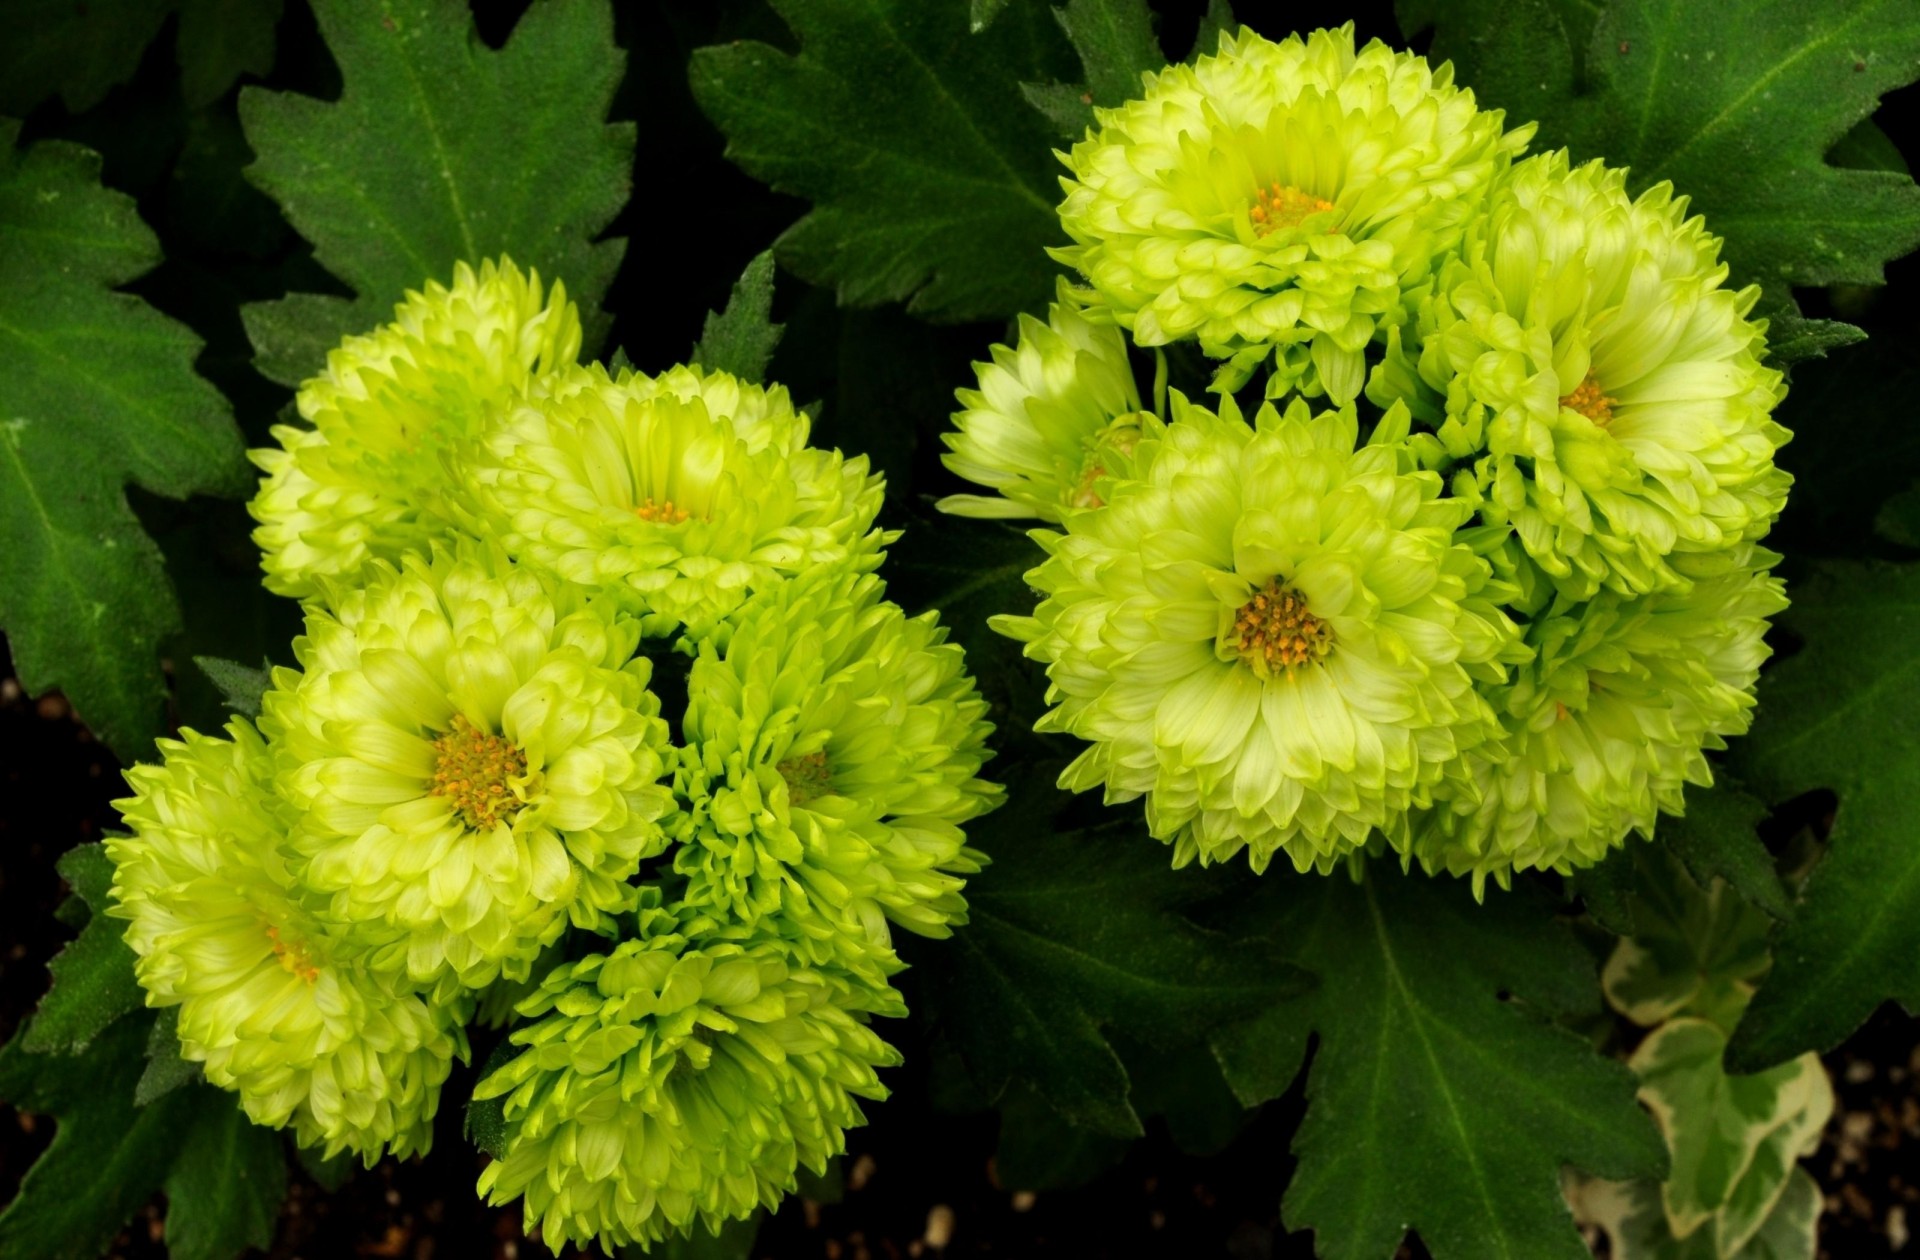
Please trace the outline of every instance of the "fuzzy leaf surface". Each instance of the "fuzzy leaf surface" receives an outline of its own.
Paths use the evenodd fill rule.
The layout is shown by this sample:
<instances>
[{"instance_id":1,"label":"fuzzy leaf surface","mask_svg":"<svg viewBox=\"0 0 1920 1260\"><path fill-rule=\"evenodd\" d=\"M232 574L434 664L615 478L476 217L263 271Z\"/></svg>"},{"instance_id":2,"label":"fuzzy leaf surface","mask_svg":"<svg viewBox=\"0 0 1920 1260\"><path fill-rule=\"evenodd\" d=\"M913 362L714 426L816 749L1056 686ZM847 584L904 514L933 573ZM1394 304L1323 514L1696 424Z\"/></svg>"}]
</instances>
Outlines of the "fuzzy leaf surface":
<instances>
[{"instance_id":1,"label":"fuzzy leaf surface","mask_svg":"<svg viewBox=\"0 0 1920 1260\"><path fill-rule=\"evenodd\" d=\"M725 310L708 312L700 338L691 351L688 361L710 370L729 372L747 383L764 383L768 366L784 332L784 326L770 321L776 265L771 251L755 256L733 287Z\"/></svg>"},{"instance_id":2,"label":"fuzzy leaf surface","mask_svg":"<svg viewBox=\"0 0 1920 1260\"><path fill-rule=\"evenodd\" d=\"M1249 1106L1284 1092L1299 1068L1309 1032L1320 1037L1306 1086L1308 1110L1292 1146L1300 1164L1281 1208L1288 1228L1314 1230L1317 1253L1329 1260L1387 1260L1409 1230L1417 1233L1436 1260L1543 1259L1588 1255L1560 1196L1558 1171L1564 1163L1617 1179L1658 1174L1664 1157L1659 1135L1635 1101L1635 1081L1628 1069L1540 1016L1586 1009L1593 1002L1593 965L1543 899L1517 893L1491 895L1480 905L1460 882L1405 876L1377 863L1359 885L1346 878L1267 878L1239 922L1260 922L1319 983L1313 990L1213 1039L1228 1079Z\"/></svg>"},{"instance_id":3,"label":"fuzzy leaf surface","mask_svg":"<svg viewBox=\"0 0 1920 1260\"><path fill-rule=\"evenodd\" d=\"M1760 684L1760 710L1751 735L1734 747L1734 766L1751 789L1775 803L1821 788L1838 794L1838 807L1827 854L1811 872L1793 919L1781 928L1773 944L1774 966L1735 1034L1729 1056L1735 1070L1754 1070L1838 1044L1888 998L1920 1012L1920 844L1920 662L1920 566L1831 562L1793 590L1793 605L1780 622L1806 646L1771 669Z\"/></svg>"},{"instance_id":4,"label":"fuzzy leaf surface","mask_svg":"<svg viewBox=\"0 0 1920 1260\"><path fill-rule=\"evenodd\" d=\"M124 924L105 915L113 871L102 844L81 844L60 857L57 868L91 912L79 934L49 964L53 984L21 1037L23 1048L33 1052L77 1053L120 1017L142 1005L142 993L134 974L134 957L123 938Z\"/></svg>"},{"instance_id":5,"label":"fuzzy leaf surface","mask_svg":"<svg viewBox=\"0 0 1920 1260\"><path fill-rule=\"evenodd\" d=\"M100 187L97 155L57 140L16 148L19 124L0 119L0 363L0 535L0 626L8 634L16 669L29 692L63 691L99 737L128 763L161 731L165 687L159 660L160 642L180 627L180 614L158 550L127 504L128 483L167 497L240 492L248 484L240 438L224 397L192 369L201 340L133 295L113 291L161 261L157 243L127 197Z\"/></svg>"},{"instance_id":6,"label":"fuzzy leaf surface","mask_svg":"<svg viewBox=\"0 0 1920 1260\"><path fill-rule=\"evenodd\" d=\"M1220 880L1202 870L1169 871L1167 849L1148 837L1135 819L1116 811L1083 826L1057 825L1062 798L1045 767L1011 771L1010 803L970 830L970 840L990 855L993 863L968 882L969 924L921 954L927 999L937 1003L935 1019L990 1102L1016 1080L1032 1089L1070 1123L1095 1133L1127 1138L1143 1131L1130 1097L1129 1076L1109 1037L1115 1032L1149 1046L1191 1041L1224 1024L1249 1018L1309 983L1271 942L1202 930L1181 913L1186 905L1219 889Z\"/></svg>"},{"instance_id":7,"label":"fuzzy leaf surface","mask_svg":"<svg viewBox=\"0 0 1920 1260\"><path fill-rule=\"evenodd\" d=\"M776 190L808 199L814 208L775 243L782 264L812 283L833 287L844 305L865 306L904 301L914 314L941 321L1004 317L1045 306L1054 272L1043 251L1060 236L1054 208L1059 196L1051 128L1039 114L1020 105L1019 84L1057 79L1068 58L1048 6L1035 0L966 7L956 0L772 0L801 47L797 56L753 40L699 49L689 69L696 99L727 138L729 158Z\"/></svg>"},{"instance_id":8,"label":"fuzzy leaf surface","mask_svg":"<svg viewBox=\"0 0 1920 1260\"><path fill-rule=\"evenodd\" d=\"M588 351L598 346L608 322L599 305L624 253L625 240L597 240L629 197L635 130L631 123L608 124L605 116L627 62L614 40L607 0L540 0L521 19L504 48L493 52L480 39L463 0L315 0L313 11L345 84L337 102L249 87L241 93L241 119L258 159L247 172L315 247L315 258L355 293L353 299L305 293L246 308L246 322L263 374L293 385L318 368L339 337L384 323L403 294L431 279L450 280L455 263L505 255L564 285L581 310Z\"/></svg>"}]
</instances>

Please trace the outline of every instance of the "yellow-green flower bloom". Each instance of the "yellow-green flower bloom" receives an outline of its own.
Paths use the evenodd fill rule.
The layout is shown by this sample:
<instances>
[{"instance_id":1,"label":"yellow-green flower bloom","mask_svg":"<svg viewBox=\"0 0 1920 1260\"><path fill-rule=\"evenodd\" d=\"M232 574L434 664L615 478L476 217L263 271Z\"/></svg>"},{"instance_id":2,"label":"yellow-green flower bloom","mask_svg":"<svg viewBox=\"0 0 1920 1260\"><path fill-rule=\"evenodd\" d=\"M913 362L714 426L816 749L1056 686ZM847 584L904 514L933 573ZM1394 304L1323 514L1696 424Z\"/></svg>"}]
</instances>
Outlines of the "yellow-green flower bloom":
<instances>
[{"instance_id":1,"label":"yellow-green flower bloom","mask_svg":"<svg viewBox=\"0 0 1920 1260\"><path fill-rule=\"evenodd\" d=\"M1326 868L1378 829L1401 830L1408 810L1427 804L1448 763L1498 730L1474 678L1496 679L1513 649L1513 626L1490 603L1487 564L1454 536L1471 507L1442 497L1437 474L1409 470L1405 409L1394 409L1359 449L1353 408L1313 417L1298 398L1284 416L1268 403L1250 428L1231 402L1218 417L1175 396L1175 420L1141 442L1134 479L1112 482L1106 507L1068 517L1063 533L1035 532L1049 556L1026 580L1046 594L1033 617L995 620L1047 666L1053 708L1038 729L1070 732L1092 744L1060 778L1073 791L1103 785L1109 803L1144 796L1151 831L1175 844L1175 863L1224 861L1245 848L1256 871L1282 850L1297 869Z\"/></svg>"},{"instance_id":2,"label":"yellow-green flower bloom","mask_svg":"<svg viewBox=\"0 0 1920 1260\"><path fill-rule=\"evenodd\" d=\"M135 795L116 804L132 834L106 840L115 869L113 915L128 920L126 935L149 1006L178 1006L182 1056L202 1065L209 1082L237 1093L250 1118L264 1126L292 1126L300 1144L359 1153L370 1167L384 1150L402 1156L429 1149L440 1090L455 1054L467 1054L456 1008L434 1008L367 969L360 929L329 924L308 911L280 855L287 824L272 793L271 756L250 724L235 718L226 740L184 731L182 741L160 740L163 765L137 765L126 775Z\"/></svg>"},{"instance_id":3,"label":"yellow-green flower bloom","mask_svg":"<svg viewBox=\"0 0 1920 1260\"><path fill-rule=\"evenodd\" d=\"M966 847L962 826L997 805L1001 790L977 777L988 756L986 706L935 613L909 618L882 597L879 578L840 570L812 573L761 594L744 607L726 650L705 644L691 670L678 787L686 806L674 868L689 878L684 901L720 929L777 934L795 942L813 962L874 960L882 973L894 969L888 921L923 935L944 936L965 918L964 882L980 865L980 856Z\"/></svg>"},{"instance_id":4,"label":"yellow-green flower bloom","mask_svg":"<svg viewBox=\"0 0 1920 1260\"><path fill-rule=\"evenodd\" d=\"M538 272L523 274L508 260L485 262L478 273L459 263L451 289L432 282L397 305L394 321L369 334L349 337L329 354L326 369L302 385L295 403L311 429L280 424L271 431L279 446L249 453L266 475L252 506L269 590L303 599L315 595L323 578L358 579L371 561L424 552L450 531L460 485L452 470L461 455L507 405L524 395L544 374L575 361L582 341L578 313L558 281L544 296Z\"/></svg>"},{"instance_id":5,"label":"yellow-green flower bloom","mask_svg":"<svg viewBox=\"0 0 1920 1260\"><path fill-rule=\"evenodd\" d=\"M1278 382L1345 402L1357 395L1364 381L1363 351L1378 329L1403 320L1405 295L1429 276L1437 257L1454 248L1497 174L1524 145L1531 128L1503 134L1501 112L1477 110L1472 93L1454 86L1450 64L1434 70L1421 57L1374 42L1356 52L1350 25L1276 43L1247 31L1224 35L1217 54L1152 75L1142 98L1096 112L1098 126L1072 150L1060 218L1074 245L1053 252L1086 277L1095 295L1144 347L1195 337L1209 355L1237 360L1224 383L1235 384L1277 347Z\"/></svg>"},{"instance_id":6,"label":"yellow-green flower bloom","mask_svg":"<svg viewBox=\"0 0 1920 1260\"><path fill-rule=\"evenodd\" d=\"M1505 743L1467 754L1460 799L1442 802L1416 830L1409 852L1430 869L1472 876L1477 888L1490 876L1504 886L1512 870L1549 869L1563 872L1600 861L1634 829L1652 837L1658 812L1682 814L1684 787L1713 782L1703 750L1725 748L1725 738L1745 733L1751 720L1755 679L1770 651L1764 638L1769 618L1788 605L1781 583L1764 571L1779 558L1757 547L1743 547L1727 558L1726 571L1681 588L1628 599L1606 591L1581 604L1554 595L1524 629L1535 658L1514 670L1509 683L1485 688L1506 730Z\"/></svg>"},{"instance_id":7,"label":"yellow-green flower bloom","mask_svg":"<svg viewBox=\"0 0 1920 1260\"><path fill-rule=\"evenodd\" d=\"M612 379L598 366L565 373L549 386L549 396L520 406L488 442L471 473L479 505L477 532L500 540L514 557L608 596L642 618L647 635L664 635L684 625L696 639L711 633L754 592L817 565L877 566L887 535L871 528L883 497L883 482L868 472L867 459L807 447L809 423L780 386L764 389L724 373L679 366L655 378L627 371Z\"/></svg>"},{"instance_id":8,"label":"yellow-green flower bloom","mask_svg":"<svg viewBox=\"0 0 1920 1260\"><path fill-rule=\"evenodd\" d=\"M503 1098L506 1152L482 1172L478 1188L495 1205L525 1194L527 1221L557 1253L568 1242L614 1248L632 1241L647 1245L703 1224L707 1230L777 1204L801 1165L817 1172L844 1147L844 1130L865 1122L857 1100L886 1097L875 1069L896 1064L900 1057L866 1025L867 1013L902 1014L896 993L876 997L795 962L785 945L691 942L656 901L640 911L640 938L556 970L519 1009L532 1022L510 1035L522 1052L479 1083L475 1099Z\"/></svg>"},{"instance_id":9,"label":"yellow-green flower bloom","mask_svg":"<svg viewBox=\"0 0 1920 1260\"><path fill-rule=\"evenodd\" d=\"M1780 372L1762 365L1764 326L1747 319L1760 289L1728 290L1718 242L1664 182L1630 200L1623 172L1594 162L1571 170L1564 151L1515 165L1435 294L1415 374L1403 361L1384 369L1372 394L1380 402L1404 396L1434 425L1449 457L1463 462L1455 492L1477 498L1489 523L1510 523L1529 554L1574 599L1604 588L1632 596L1717 571L1724 552L1763 537L1785 501L1790 478L1774 464L1774 452L1790 436L1769 414L1784 394Z\"/></svg>"},{"instance_id":10,"label":"yellow-green flower bloom","mask_svg":"<svg viewBox=\"0 0 1920 1260\"><path fill-rule=\"evenodd\" d=\"M626 881L667 843L659 821L671 808L671 792L661 783L669 744L644 658L631 661L639 628L538 575L476 548L375 568L370 586L333 594L332 610L309 609L307 635L294 643L303 670L277 669L261 719L277 755L279 791L300 813L292 840L301 878L342 922L381 922L405 934L378 959L416 982L480 988L500 977L524 978L538 953L571 924L592 929L633 905L635 890Z\"/></svg>"},{"instance_id":11,"label":"yellow-green flower bloom","mask_svg":"<svg viewBox=\"0 0 1920 1260\"><path fill-rule=\"evenodd\" d=\"M1125 337L1117 325L1096 323L1072 300L1062 280L1060 299L1051 305L1047 322L1022 314L1016 347L993 346L990 361L974 364L979 389L961 389L956 395L963 409L954 416L956 431L942 435L950 451L942 460L957 475L998 492L994 496L954 495L940 500L939 510L961 516L1003 519L1029 517L1058 522L1065 511L1100 505L1095 483L1108 473L1109 450L1117 445L1124 454L1137 439L1141 402L1128 359Z\"/></svg>"}]
</instances>

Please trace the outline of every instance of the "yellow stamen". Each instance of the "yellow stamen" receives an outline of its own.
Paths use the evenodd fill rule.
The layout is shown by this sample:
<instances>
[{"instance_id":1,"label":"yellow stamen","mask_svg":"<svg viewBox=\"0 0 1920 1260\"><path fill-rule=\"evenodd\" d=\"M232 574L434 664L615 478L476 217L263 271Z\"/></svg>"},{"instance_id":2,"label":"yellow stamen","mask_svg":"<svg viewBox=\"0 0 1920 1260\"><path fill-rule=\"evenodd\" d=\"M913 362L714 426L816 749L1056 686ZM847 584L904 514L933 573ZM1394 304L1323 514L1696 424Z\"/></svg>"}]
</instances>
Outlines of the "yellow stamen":
<instances>
[{"instance_id":1,"label":"yellow stamen","mask_svg":"<svg viewBox=\"0 0 1920 1260\"><path fill-rule=\"evenodd\" d=\"M284 941L277 926L268 924L265 931L271 943L272 951L278 959L282 968L308 985L315 984L320 970L313 964L306 948L302 943Z\"/></svg>"},{"instance_id":2,"label":"yellow stamen","mask_svg":"<svg viewBox=\"0 0 1920 1260\"><path fill-rule=\"evenodd\" d=\"M462 714L453 717L447 732L432 741L437 755L430 794L447 798L471 830L486 831L513 818L525 802L512 790L515 780L524 780L528 771L525 754L502 736L494 735L475 727Z\"/></svg>"},{"instance_id":3,"label":"yellow stamen","mask_svg":"<svg viewBox=\"0 0 1920 1260\"><path fill-rule=\"evenodd\" d=\"M790 804L794 807L803 807L819 797L832 792L831 772L825 750L780 761L776 768L788 785Z\"/></svg>"},{"instance_id":4,"label":"yellow stamen","mask_svg":"<svg viewBox=\"0 0 1920 1260\"><path fill-rule=\"evenodd\" d=\"M1560 405L1573 410L1587 418L1598 427L1605 427L1613 417L1613 410L1617 400L1603 393L1594 375L1590 371L1578 387L1571 393L1559 399Z\"/></svg>"},{"instance_id":5,"label":"yellow stamen","mask_svg":"<svg viewBox=\"0 0 1920 1260\"><path fill-rule=\"evenodd\" d=\"M1325 659L1334 645L1332 628L1309 612L1304 596L1272 579L1237 610L1231 634L1233 647L1260 677L1267 678L1284 672L1290 677L1298 667Z\"/></svg>"},{"instance_id":6,"label":"yellow stamen","mask_svg":"<svg viewBox=\"0 0 1920 1260\"><path fill-rule=\"evenodd\" d=\"M1296 227L1311 215L1333 209L1332 202L1290 186L1277 183L1256 190L1254 203L1249 212L1256 234L1263 237L1271 232Z\"/></svg>"},{"instance_id":7,"label":"yellow stamen","mask_svg":"<svg viewBox=\"0 0 1920 1260\"><path fill-rule=\"evenodd\" d=\"M690 513L676 506L670 498L658 504L649 495L643 503L633 509L634 513L643 520L671 524L679 524L689 519Z\"/></svg>"}]
</instances>

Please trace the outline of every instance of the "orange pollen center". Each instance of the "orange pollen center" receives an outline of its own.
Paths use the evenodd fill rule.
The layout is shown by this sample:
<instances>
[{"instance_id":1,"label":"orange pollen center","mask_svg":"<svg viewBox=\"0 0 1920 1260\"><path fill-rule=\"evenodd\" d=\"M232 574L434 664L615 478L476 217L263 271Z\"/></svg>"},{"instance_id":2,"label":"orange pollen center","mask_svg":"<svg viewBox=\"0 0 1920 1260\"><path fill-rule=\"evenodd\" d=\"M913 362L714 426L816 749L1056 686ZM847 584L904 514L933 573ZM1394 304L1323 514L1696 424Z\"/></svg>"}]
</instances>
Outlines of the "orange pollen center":
<instances>
[{"instance_id":1,"label":"orange pollen center","mask_svg":"<svg viewBox=\"0 0 1920 1260\"><path fill-rule=\"evenodd\" d=\"M1096 460L1090 459L1082 472L1078 482L1068 496L1068 506L1079 508L1098 508L1103 506L1103 501L1099 494L1095 492L1094 486L1106 472L1104 466Z\"/></svg>"},{"instance_id":2,"label":"orange pollen center","mask_svg":"<svg viewBox=\"0 0 1920 1260\"><path fill-rule=\"evenodd\" d=\"M1604 394L1593 374L1589 372L1578 387L1571 393L1559 399L1560 405L1573 410L1586 417L1597 426L1605 427L1613 417L1613 409L1618 400Z\"/></svg>"},{"instance_id":3,"label":"orange pollen center","mask_svg":"<svg viewBox=\"0 0 1920 1260\"><path fill-rule=\"evenodd\" d=\"M670 498L658 504L649 495L642 504L633 508L634 514L645 521L673 524L679 524L689 519L690 513L682 508L677 507Z\"/></svg>"},{"instance_id":4,"label":"orange pollen center","mask_svg":"<svg viewBox=\"0 0 1920 1260\"><path fill-rule=\"evenodd\" d=\"M282 968L308 985L315 983L319 974L319 968L312 962L305 945L283 941L279 928L273 925L266 925L266 933L271 943L272 951L279 961Z\"/></svg>"},{"instance_id":5,"label":"orange pollen center","mask_svg":"<svg viewBox=\"0 0 1920 1260\"><path fill-rule=\"evenodd\" d=\"M1311 215L1333 209L1333 202L1277 182L1271 186L1257 189L1250 215L1256 234L1263 237L1271 232L1296 227Z\"/></svg>"},{"instance_id":6,"label":"orange pollen center","mask_svg":"<svg viewBox=\"0 0 1920 1260\"><path fill-rule=\"evenodd\" d=\"M526 755L502 736L493 735L473 726L464 716L455 715L447 732L433 741L437 758L429 794L446 798L472 830L485 831L512 818L525 803L512 789L513 782L527 777Z\"/></svg>"},{"instance_id":7,"label":"orange pollen center","mask_svg":"<svg viewBox=\"0 0 1920 1260\"><path fill-rule=\"evenodd\" d=\"M1242 659L1261 677L1272 677L1283 672L1290 676L1297 667L1325 659L1333 647L1333 629L1309 612L1305 598L1292 589L1271 580L1238 609L1232 628L1232 643Z\"/></svg>"},{"instance_id":8,"label":"orange pollen center","mask_svg":"<svg viewBox=\"0 0 1920 1260\"><path fill-rule=\"evenodd\" d=\"M795 807L804 807L817 798L832 792L832 779L826 754L824 750L781 761L776 768L788 785L790 804Z\"/></svg>"}]
</instances>

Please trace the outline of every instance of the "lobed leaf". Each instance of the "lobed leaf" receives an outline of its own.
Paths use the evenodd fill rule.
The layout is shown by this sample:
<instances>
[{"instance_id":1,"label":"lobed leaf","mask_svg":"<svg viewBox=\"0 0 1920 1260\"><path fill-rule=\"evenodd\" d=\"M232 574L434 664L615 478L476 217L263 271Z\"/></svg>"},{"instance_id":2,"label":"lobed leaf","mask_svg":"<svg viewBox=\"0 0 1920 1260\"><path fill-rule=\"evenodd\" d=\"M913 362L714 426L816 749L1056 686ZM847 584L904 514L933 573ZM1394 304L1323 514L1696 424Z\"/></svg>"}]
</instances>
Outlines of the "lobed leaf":
<instances>
[{"instance_id":1,"label":"lobed leaf","mask_svg":"<svg viewBox=\"0 0 1920 1260\"><path fill-rule=\"evenodd\" d=\"M1058 235L1052 136L1042 117L1016 106L1019 84L1058 78L1064 52L1047 8L1037 0L974 5L971 15L955 0L772 0L801 46L796 56L752 40L696 50L689 71L696 100L728 139L727 156L774 189L813 201L813 209L775 242L781 263L810 282L835 288L842 305L867 306L904 301L912 313L943 321L999 317L1042 307L1052 292L1052 269L1043 251Z\"/></svg>"},{"instance_id":2,"label":"lobed leaf","mask_svg":"<svg viewBox=\"0 0 1920 1260\"><path fill-rule=\"evenodd\" d=\"M314 14L345 83L337 102L248 87L239 99L245 131L259 159L247 171L313 245L315 258L354 292L352 299L306 293L248 307L243 314L261 372L291 386L316 370L341 336L382 324L404 293L430 279L449 280L456 263L506 255L550 281L561 280L580 307L588 351L598 346L609 322L599 305L625 251L624 239L599 239L629 196L635 131L631 123L608 124L605 115L626 67L606 0L538 0L497 53L481 43L463 0L314 0Z\"/></svg>"},{"instance_id":3,"label":"lobed leaf","mask_svg":"<svg viewBox=\"0 0 1920 1260\"><path fill-rule=\"evenodd\" d=\"M123 924L106 916L113 867L100 843L80 845L61 856L57 868L91 912L77 938L64 947L49 964L53 984L19 1038L22 1049L36 1053L78 1053L123 1015L142 1006L144 996L134 974L134 955L123 939Z\"/></svg>"},{"instance_id":4,"label":"lobed leaf","mask_svg":"<svg viewBox=\"0 0 1920 1260\"><path fill-rule=\"evenodd\" d=\"M1030 764L1012 770L1009 803L971 831L971 838L993 861L967 885L970 922L915 963L926 976L923 1001L987 1098L998 1099L1015 1080L1031 1088L1068 1122L1093 1133L1125 1138L1143 1132L1113 1033L1149 1046L1182 1046L1228 1022L1247 1019L1309 983L1272 942L1201 930L1181 913L1183 907L1218 890L1218 882L1199 870L1169 872L1165 848L1149 839L1133 817L1111 816L1085 826L1060 826L1052 775Z\"/></svg>"},{"instance_id":5,"label":"lobed leaf","mask_svg":"<svg viewBox=\"0 0 1920 1260\"><path fill-rule=\"evenodd\" d=\"M1920 660L1912 648L1920 634L1920 567L1830 562L1794 591L1794 605L1780 620L1806 646L1774 667L1761 681L1759 715L1751 735L1733 748L1733 764L1749 787L1775 803L1818 789L1832 790L1840 799L1826 855L1811 872L1793 919L1780 929L1774 941L1774 967L1734 1036L1728 1061L1741 1071L1765 1067L1838 1044L1884 1000L1897 999L1910 1011L1920 1010L1920 894L1920 847L1913 844L1920 782Z\"/></svg>"},{"instance_id":6,"label":"lobed leaf","mask_svg":"<svg viewBox=\"0 0 1920 1260\"><path fill-rule=\"evenodd\" d=\"M21 681L33 693L62 690L96 734L125 762L135 759L161 730L166 688L159 661L160 642L180 628L180 614L158 550L129 509L124 488L130 483L166 497L241 493L248 483L239 435L223 396L192 370L200 339L130 294L113 291L161 261L157 243L128 198L99 186L99 157L73 144L50 141L19 149L19 124L0 119L0 362L0 555L0 615Z\"/></svg>"},{"instance_id":7,"label":"lobed leaf","mask_svg":"<svg viewBox=\"0 0 1920 1260\"><path fill-rule=\"evenodd\" d=\"M725 371L749 383L764 383L768 367L785 327L770 320L775 268L771 250L754 257L734 286L724 310L707 314L701 336L689 354L689 362L710 370Z\"/></svg>"},{"instance_id":8,"label":"lobed leaf","mask_svg":"<svg viewBox=\"0 0 1920 1260\"><path fill-rule=\"evenodd\" d=\"M1299 1069L1309 1032L1319 1036L1306 1089L1308 1110L1292 1146L1300 1164L1281 1208L1288 1228L1314 1230L1318 1254L1331 1260L1376 1260L1391 1255L1408 1231L1416 1231L1436 1260L1582 1258L1588 1254L1560 1198L1557 1170L1566 1163L1616 1179L1657 1173L1663 1159L1659 1136L1635 1102L1632 1073L1540 1015L1578 1010L1593 1000L1592 964L1543 899L1516 893L1477 903L1460 883L1402 875L1375 863L1364 880L1266 877L1240 921L1262 921L1292 960L1316 974L1319 986L1213 1039L1229 1081L1250 1106L1285 1091ZM1506 991L1534 1008L1500 998Z\"/></svg>"}]
</instances>

